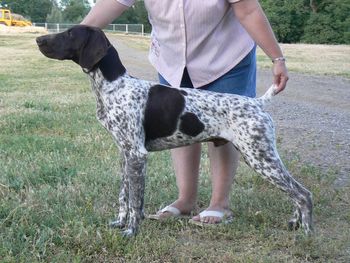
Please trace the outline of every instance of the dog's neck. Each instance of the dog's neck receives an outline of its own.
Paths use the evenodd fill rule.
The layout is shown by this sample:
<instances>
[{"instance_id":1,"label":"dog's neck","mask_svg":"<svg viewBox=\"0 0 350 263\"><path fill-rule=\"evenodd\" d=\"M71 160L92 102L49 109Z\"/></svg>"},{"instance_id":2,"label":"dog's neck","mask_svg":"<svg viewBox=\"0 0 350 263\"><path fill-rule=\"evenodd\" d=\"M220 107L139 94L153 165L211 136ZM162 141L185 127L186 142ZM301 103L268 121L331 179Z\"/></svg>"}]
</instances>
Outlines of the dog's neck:
<instances>
[{"instance_id":1,"label":"dog's neck","mask_svg":"<svg viewBox=\"0 0 350 263\"><path fill-rule=\"evenodd\" d=\"M96 73L96 71L100 71L103 75L104 79L110 82L114 81L126 73L126 69L125 68L122 64L120 59L118 53L115 48L111 45L108 49L106 54L94 67L89 73Z\"/></svg>"}]
</instances>

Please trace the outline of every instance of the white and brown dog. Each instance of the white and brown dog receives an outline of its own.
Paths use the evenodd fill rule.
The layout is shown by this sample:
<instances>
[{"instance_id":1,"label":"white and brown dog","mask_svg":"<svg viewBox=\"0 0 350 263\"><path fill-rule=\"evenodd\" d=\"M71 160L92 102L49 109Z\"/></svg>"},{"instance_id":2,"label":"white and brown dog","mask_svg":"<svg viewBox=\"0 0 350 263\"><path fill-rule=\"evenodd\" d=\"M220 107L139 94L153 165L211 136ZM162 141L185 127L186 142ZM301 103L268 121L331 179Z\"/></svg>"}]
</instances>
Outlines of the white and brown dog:
<instances>
[{"instance_id":1,"label":"white and brown dog","mask_svg":"<svg viewBox=\"0 0 350 263\"><path fill-rule=\"evenodd\" d=\"M301 225L307 234L312 231L312 200L311 193L290 175L280 159L276 149L274 126L271 117L263 109L264 104L274 95L274 85L263 96L256 99L236 95L216 93L201 90L169 87L152 82L135 78L128 75L120 60L117 52L100 29L86 26L78 25L73 27L62 33L46 35L37 38L37 43L41 52L47 57L62 60L67 59L76 62L90 78L97 103L97 118L101 123L111 134L116 142L123 157L121 170L122 174L122 181L119 199L120 208L118 218L112 225L116 227L125 228L123 235L128 236L134 235L137 231L143 215L146 162L148 152L173 148L200 142L213 141L217 147L224 143L230 142L239 150L247 164L263 177L288 194L294 202L296 209L293 217L289 223L290 229L296 229Z\"/></svg>"}]
</instances>

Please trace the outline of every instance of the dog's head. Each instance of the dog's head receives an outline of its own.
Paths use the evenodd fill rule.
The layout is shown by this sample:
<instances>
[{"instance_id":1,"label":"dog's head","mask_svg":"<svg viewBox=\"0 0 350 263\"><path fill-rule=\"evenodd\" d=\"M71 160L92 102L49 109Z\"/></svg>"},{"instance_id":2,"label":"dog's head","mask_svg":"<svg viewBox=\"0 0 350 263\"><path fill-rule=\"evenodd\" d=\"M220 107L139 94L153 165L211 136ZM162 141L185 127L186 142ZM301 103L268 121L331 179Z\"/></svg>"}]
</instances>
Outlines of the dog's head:
<instances>
[{"instance_id":1,"label":"dog's head","mask_svg":"<svg viewBox=\"0 0 350 263\"><path fill-rule=\"evenodd\" d=\"M47 57L60 60L72 60L85 69L90 70L105 56L110 45L108 40L102 30L98 28L81 25L77 25L61 33L44 35L37 38L36 41L41 52Z\"/></svg>"}]
</instances>

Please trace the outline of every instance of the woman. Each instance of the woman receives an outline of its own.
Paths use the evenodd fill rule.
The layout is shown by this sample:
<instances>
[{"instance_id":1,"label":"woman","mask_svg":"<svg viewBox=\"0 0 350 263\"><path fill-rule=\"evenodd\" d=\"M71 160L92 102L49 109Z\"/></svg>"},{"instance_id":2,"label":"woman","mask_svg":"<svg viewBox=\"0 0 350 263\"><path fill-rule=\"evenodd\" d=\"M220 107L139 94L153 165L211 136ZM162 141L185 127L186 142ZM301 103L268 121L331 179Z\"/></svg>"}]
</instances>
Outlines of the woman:
<instances>
[{"instance_id":1,"label":"woman","mask_svg":"<svg viewBox=\"0 0 350 263\"><path fill-rule=\"evenodd\" d=\"M278 93L285 88L288 78L288 74L283 55L266 17L257 0L208 0L204 1L196 0L145 0L144 2L149 14L149 18L152 25L152 39L149 57L151 63L159 73L159 79L162 84L166 84L176 87L180 86L198 88L218 92L222 92L254 97L256 92L256 68L255 45L259 46L273 62L273 81L278 87ZM232 144L216 147L212 143L208 143L208 148L211 168L212 194L209 206L201 213L193 217L191 221L195 223L214 224L230 222L233 216L229 206L229 194L238 163L239 154ZM179 194L178 199L151 217L159 219L189 214L194 208L196 203L199 172L201 145L197 144L171 150ZM99 0L82 22L82 24L103 28L120 15L136 1L133 0Z\"/></svg>"}]
</instances>

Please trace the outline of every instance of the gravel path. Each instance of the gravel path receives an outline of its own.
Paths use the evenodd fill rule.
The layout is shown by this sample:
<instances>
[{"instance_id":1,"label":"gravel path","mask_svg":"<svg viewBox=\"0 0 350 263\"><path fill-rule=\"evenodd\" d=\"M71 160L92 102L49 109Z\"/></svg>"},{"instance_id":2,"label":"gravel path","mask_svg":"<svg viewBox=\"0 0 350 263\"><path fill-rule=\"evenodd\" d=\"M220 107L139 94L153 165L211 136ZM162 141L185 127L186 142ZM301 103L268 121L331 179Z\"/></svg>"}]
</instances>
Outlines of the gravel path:
<instances>
[{"instance_id":1,"label":"gravel path","mask_svg":"<svg viewBox=\"0 0 350 263\"><path fill-rule=\"evenodd\" d=\"M335 187L350 186L350 80L345 78L307 75L296 73L290 73L290 78L287 89L282 93L274 98L272 103L267 108L275 122L278 141L280 146L280 151L285 154L287 158L297 156L302 164L310 164L319 168L323 171L336 170L337 178L335 182ZM111 41L117 48L122 60L131 75L146 79L157 80L157 73L147 60L148 52L132 48L128 44L126 39L119 39L115 37L110 37ZM272 78L271 72L267 70L258 70L258 95L263 94L270 85Z\"/></svg>"}]
</instances>

